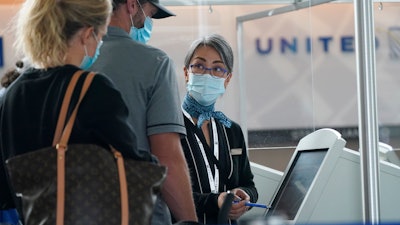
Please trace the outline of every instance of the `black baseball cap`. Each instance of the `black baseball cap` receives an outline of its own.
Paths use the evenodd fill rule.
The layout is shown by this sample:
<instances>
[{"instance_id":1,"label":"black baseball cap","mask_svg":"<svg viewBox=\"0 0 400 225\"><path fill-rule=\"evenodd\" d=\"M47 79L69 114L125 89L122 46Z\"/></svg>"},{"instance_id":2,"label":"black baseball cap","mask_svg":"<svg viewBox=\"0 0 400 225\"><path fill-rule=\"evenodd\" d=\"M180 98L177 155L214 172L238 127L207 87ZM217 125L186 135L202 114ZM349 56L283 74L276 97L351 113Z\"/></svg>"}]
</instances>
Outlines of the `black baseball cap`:
<instances>
[{"instance_id":1,"label":"black baseball cap","mask_svg":"<svg viewBox=\"0 0 400 225\"><path fill-rule=\"evenodd\" d=\"M158 9L157 13L152 16L152 18L159 19L160 19L172 16L176 16L176 15L167 9L159 3L159 0L148 0L148 2L154 5Z\"/></svg>"}]
</instances>

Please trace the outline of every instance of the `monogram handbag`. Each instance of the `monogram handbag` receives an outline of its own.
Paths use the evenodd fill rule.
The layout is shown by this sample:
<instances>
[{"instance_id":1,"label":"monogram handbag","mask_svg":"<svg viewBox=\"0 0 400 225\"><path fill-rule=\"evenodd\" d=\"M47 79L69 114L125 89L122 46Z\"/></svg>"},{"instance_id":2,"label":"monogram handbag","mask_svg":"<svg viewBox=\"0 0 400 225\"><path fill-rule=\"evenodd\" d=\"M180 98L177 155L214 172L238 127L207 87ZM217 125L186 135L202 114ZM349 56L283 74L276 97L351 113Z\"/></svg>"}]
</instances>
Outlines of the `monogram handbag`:
<instances>
[{"instance_id":1,"label":"monogram handbag","mask_svg":"<svg viewBox=\"0 0 400 225\"><path fill-rule=\"evenodd\" d=\"M64 97L52 146L10 158L5 162L13 188L22 201L23 222L27 225L50 224L83 225L102 224L113 225L120 224L125 225L132 224L139 225L150 224L153 209L157 195L166 176L166 167L151 162L141 161L125 158L116 150L110 146L111 150L92 144L68 144L69 139L80 104L94 77L95 73L89 73L85 80L77 103L65 126L66 116L71 97L82 71L78 71L72 77Z\"/></svg>"}]
</instances>

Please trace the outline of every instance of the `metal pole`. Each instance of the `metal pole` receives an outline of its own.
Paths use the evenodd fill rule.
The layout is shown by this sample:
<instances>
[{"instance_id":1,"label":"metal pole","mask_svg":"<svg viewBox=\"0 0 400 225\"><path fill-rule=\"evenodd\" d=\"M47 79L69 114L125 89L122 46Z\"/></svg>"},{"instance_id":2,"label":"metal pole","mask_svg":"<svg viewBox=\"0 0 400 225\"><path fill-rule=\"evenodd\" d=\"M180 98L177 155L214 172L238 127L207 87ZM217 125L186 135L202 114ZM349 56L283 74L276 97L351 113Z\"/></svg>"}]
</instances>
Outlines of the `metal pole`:
<instances>
[{"instance_id":1,"label":"metal pole","mask_svg":"<svg viewBox=\"0 0 400 225\"><path fill-rule=\"evenodd\" d=\"M238 20L236 25L237 29L237 40L238 54L239 86L239 90L240 120L242 129L244 132L244 137L247 144L248 142L248 128L247 124L246 97L246 87L245 66L244 60L243 43L243 23L239 21Z\"/></svg>"},{"instance_id":2,"label":"metal pole","mask_svg":"<svg viewBox=\"0 0 400 225\"><path fill-rule=\"evenodd\" d=\"M379 177L378 142L377 108L376 97L375 42L373 10L373 0L354 0L355 16L355 34L356 54L357 66L358 88L359 131L360 161L363 208L363 215L364 223L375 224L379 224L380 217L379 212Z\"/></svg>"}]
</instances>

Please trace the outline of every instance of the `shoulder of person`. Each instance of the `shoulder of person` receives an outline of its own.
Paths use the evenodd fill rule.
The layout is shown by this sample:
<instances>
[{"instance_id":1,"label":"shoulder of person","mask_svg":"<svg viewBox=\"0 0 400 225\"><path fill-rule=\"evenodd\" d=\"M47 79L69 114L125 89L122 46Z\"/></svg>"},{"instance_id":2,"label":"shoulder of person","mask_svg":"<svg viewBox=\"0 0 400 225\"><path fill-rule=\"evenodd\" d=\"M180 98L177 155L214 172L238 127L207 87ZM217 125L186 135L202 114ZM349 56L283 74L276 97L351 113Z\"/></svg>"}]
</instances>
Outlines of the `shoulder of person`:
<instances>
[{"instance_id":1,"label":"shoulder of person","mask_svg":"<svg viewBox=\"0 0 400 225\"><path fill-rule=\"evenodd\" d=\"M95 74L91 85L98 85L115 86L112 80L107 76L103 73L95 71L91 71L85 70L82 74L80 80L84 79L83 78L83 77L87 77L91 72ZM60 68L64 71L61 72L64 74L69 74L71 78L77 71L82 71L82 70L76 67L68 65L65 66ZM60 76L60 79L69 79L68 76ZM59 72L54 72L57 73L61 73Z\"/></svg>"},{"instance_id":2,"label":"shoulder of person","mask_svg":"<svg viewBox=\"0 0 400 225\"><path fill-rule=\"evenodd\" d=\"M225 127L226 132L228 136L229 138L230 136L230 141L232 141L235 143L241 143L241 142L244 138L242 129L240 125L234 121L231 120L231 125L228 129L228 127ZM238 146L241 146L241 144L238 144ZM232 145L234 144L232 143L231 143Z\"/></svg>"},{"instance_id":3,"label":"shoulder of person","mask_svg":"<svg viewBox=\"0 0 400 225\"><path fill-rule=\"evenodd\" d=\"M232 120L231 121L231 127L227 129L229 129L235 131L241 131L242 130L240 125L236 122Z\"/></svg>"},{"instance_id":4,"label":"shoulder of person","mask_svg":"<svg viewBox=\"0 0 400 225\"><path fill-rule=\"evenodd\" d=\"M93 80L94 83L105 83L106 85L110 85L114 87L115 86L114 83L110 77L105 74L100 72L93 71L91 71L95 73L95 76Z\"/></svg>"},{"instance_id":5,"label":"shoulder of person","mask_svg":"<svg viewBox=\"0 0 400 225\"><path fill-rule=\"evenodd\" d=\"M165 51L156 47L146 44L138 43L140 42L133 41L135 50L138 54L143 56L143 55L147 57L147 56L151 57L150 56L155 58L160 57L164 58L164 57L169 59L169 57Z\"/></svg>"}]
</instances>

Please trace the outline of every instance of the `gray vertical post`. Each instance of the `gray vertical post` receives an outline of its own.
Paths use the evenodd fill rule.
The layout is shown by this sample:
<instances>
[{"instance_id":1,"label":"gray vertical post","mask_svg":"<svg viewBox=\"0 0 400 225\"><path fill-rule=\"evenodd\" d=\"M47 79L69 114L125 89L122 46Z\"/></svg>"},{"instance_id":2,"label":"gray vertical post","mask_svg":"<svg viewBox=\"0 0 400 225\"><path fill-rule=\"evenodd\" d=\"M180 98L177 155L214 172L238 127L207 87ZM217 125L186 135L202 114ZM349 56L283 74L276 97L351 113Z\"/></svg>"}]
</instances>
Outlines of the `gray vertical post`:
<instances>
[{"instance_id":1,"label":"gray vertical post","mask_svg":"<svg viewBox=\"0 0 400 225\"><path fill-rule=\"evenodd\" d=\"M243 22L237 20L236 26L237 32L238 63L239 81L239 95L240 117L240 124L244 132L244 136L246 143L250 143L248 141L248 133L246 103L246 83L245 66L244 62L243 41Z\"/></svg>"},{"instance_id":2,"label":"gray vertical post","mask_svg":"<svg viewBox=\"0 0 400 225\"><path fill-rule=\"evenodd\" d=\"M373 13L373 0L354 0L355 24L355 38L357 66L358 88L359 136L360 156L363 208L363 217L365 223L378 224L380 219L379 210L379 172L378 149L378 136L377 113L376 93L375 46L374 24Z\"/></svg>"}]
</instances>

